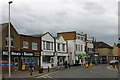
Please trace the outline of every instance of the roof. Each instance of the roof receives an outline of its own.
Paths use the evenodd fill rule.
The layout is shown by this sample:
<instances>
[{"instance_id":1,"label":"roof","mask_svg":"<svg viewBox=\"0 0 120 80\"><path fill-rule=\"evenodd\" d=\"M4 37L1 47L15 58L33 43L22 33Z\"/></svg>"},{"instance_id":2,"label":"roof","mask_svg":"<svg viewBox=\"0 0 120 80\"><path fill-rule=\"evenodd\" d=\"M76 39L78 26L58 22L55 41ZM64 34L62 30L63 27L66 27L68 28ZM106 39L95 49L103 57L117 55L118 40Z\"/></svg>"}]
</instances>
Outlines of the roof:
<instances>
[{"instance_id":1,"label":"roof","mask_svg":"<svg viewBox=\"0 0 120 80\"><path fill-rule=\"evenodd\" d=\"M60 32L57 34L64 33L71 33L75 32L76 34L76 31L70 31L66 32Z\"/></svg>"},{"instance_id":2,"label":"roof","mask_svg":"<svg viewBox=\"0 0 120 80\"><path fill-rule=\"evenodd\" d=\"M34 35L30 35L28 36L36 37L40 37L44 35L45 34L36 34Z\"/></svg>"},{"instance_id":3,"label":"roof","mask_svg":"<svg viewBox=\"0 0 120 80\"><path fill-rule=\"evenodd\" d=\"M54 38L50 33L48 32L47 32L43 34L39 34L31 35L29 36L37 37L41 37L47 34L50 34L50 36Z\"/></svg>"},{"instance_id":4,"label":"roof","mask_svg":"<svg viewBox=\"0 0 120 80\"><path fill-rule=\"evenodd\" d=\"M94 42L95 46L95 48L111 48L112 50L113 47L102 41L100 42Z\"/></svg>"},{"instance_id":5,"label":"roof","mask_svg":"<svg viewBox=\"0 0 120 80\"><path fill-rule=\"evenodd\" d=\"M0 32L4 30L5 28L9 26L9 23L2 23L1 25L0 23L0 28L2 27L2 29L0 29L0 31ZM18 35L18 33L17 30L15 28L12 23L10 23L10 27L12 27L15 31Z\"/></svg>"}]
</instances>

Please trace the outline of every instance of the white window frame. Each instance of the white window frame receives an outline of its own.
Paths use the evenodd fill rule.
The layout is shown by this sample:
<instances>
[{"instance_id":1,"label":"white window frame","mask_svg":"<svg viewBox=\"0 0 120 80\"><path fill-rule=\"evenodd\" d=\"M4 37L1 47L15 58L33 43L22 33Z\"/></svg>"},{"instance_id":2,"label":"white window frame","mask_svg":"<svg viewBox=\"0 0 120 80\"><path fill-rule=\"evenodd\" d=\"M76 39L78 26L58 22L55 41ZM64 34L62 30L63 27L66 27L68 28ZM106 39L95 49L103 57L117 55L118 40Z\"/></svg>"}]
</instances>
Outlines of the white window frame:
<instances>
[{"instance_id":1,"label":"white window frame","mask_svg":"<svg viewBox=\"0 0 120 80\"><path fill-rule=\"evenodd\" d=\"M7 43L7 45L5 42L7 48L9 44L9 38L7 36L5 40ZM15 46L14 45L14 42L12 37L10 37L11 42L10 40L11 43L11 47ZM12 44L13 41L13 46Z\"/></svg>"},{"instance_id":2,"label":"white window frame","mask_svg":"<svg viewBox=\"0 0 120 80\"><path fill-rule=\"evenodd\" d=\"M38 50L38 43L36 42L32 42L32 50Z\"/></svg>"},{"instance_id":3,"label":"white window frame","mask_svg":"<svg viewBox=\"0 0 120 80\"><path fill-rule=\"evenodd\" d=\"M28 49L29 47L29 42L27 41L23 41L23 48L24 48Z\"/></svg>"}]
</instances>

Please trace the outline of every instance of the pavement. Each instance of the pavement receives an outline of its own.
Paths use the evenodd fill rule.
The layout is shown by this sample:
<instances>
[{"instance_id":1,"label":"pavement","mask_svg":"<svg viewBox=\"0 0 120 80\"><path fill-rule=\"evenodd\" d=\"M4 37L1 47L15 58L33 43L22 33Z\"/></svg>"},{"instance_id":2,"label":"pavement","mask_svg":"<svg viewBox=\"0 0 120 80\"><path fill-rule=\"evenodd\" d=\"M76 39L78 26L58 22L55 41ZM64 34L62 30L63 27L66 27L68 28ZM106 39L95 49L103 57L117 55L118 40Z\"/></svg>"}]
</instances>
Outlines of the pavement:
<instances>
[{"instance_id":1,"label":"pavement","mask_svg":"<svg viewBox=\"0 0 120 80\"><path fill-rule=\"evenodd\" d=\"M39 73L38 69L37 71L33 71L32 74L32 76L30 75L30 71L26 70L28 71L22 71L20 70L11 72L11 78L33 78L37 76L39 76L52 72L60 70L63 70L64 68L64 66L60 66L56 68L50 68L48 73L48 69L44 69L43 72L44 73ZM5 78L9 78L9 76L8 72L4 72L6 73L2 73L2 77Z\"/></svg>"},{"instance_id":2,"label":"pavement","mask_svg":"<svg viewBox=\"0 0 120 80\"><path fill-rule=\"evenodd\" d=\"M68 69L64 69L64 67L62 67L54 68L50 69L49 73L47 69L44 69L43 73L38 74L40 73L38 71L34 71L32 76L30 76L30 72L28 71L20 71L12 72L11 78L16 79L14 80L18 79L17 80L20 78L21 79L22 77L22 80L38 80L36 79L41 80L39 79L44 80L48 79L51 80L55 80L59 79L63 80L66 79L64 80L68 79L70 80L70 79L74 80L72 79L85 80L85 79L88 80L90 77L92 80L96 80L97 77L97 80L99 80L99 78L101 78L107 80L106 78L110 78L110 80L112 79L113 80L117 80L118 76L118 71L110 70L108 67L112 68L107 64L97 64L99 65L94 65L91 67L87 68L84 66L73 66L69 69L68 67ZM4 73L3 76L5 79L6 80L7 77L8 79L8 73ZM82 78L84 79L81 79Z\"/></svg>"}]
</instances>

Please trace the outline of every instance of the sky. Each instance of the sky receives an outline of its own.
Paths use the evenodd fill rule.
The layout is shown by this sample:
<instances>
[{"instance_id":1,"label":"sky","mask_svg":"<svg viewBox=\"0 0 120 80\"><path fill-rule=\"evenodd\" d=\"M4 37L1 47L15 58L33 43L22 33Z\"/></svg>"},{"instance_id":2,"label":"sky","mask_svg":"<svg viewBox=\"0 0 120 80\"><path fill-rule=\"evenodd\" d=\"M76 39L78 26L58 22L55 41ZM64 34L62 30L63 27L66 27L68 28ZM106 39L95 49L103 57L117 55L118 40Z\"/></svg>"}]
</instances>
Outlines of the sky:
<instances>
[{"instance_id":1,"label":"sky","mask_svg":"<svg viewBox=\"0 0 120 80\"><path fill-rule=\"evenodd\" d=\"M94 37L97 41L103 41L113 46L113 43L118 43L118 1L120 0L12 0L13 2L11 5L11 22L19 33L20 34L38 34L42 33L49 32L54 36L59 32L66 32L73 31L77 31L77 33L81 33L82 32L90 37ZM2 8L0 8L0 16L1 18L0 23L4 23L8 22L8 4L9 0L2 0L2 3L1 1L0 4Z\"/></svg>"}]
</instances>

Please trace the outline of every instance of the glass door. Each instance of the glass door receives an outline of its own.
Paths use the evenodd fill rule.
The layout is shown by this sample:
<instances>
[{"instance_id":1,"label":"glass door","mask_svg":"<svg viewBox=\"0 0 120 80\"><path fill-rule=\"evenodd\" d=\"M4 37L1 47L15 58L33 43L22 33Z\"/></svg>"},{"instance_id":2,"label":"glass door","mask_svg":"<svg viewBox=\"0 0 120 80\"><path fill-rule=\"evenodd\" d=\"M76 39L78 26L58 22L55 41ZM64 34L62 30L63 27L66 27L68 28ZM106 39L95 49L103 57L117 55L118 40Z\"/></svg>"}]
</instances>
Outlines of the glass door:
<instances>
[{"instance_id":1,"label":"glass door","mask_svg":"<svg viewBox=\"0 0 120 80\"><path fill-rule=\"evenodd\" d=\"M19 68L19 62L18 57L16 57L14 58L15 66L15 70L16 72Z\"/></svg>"}]
</instances>

